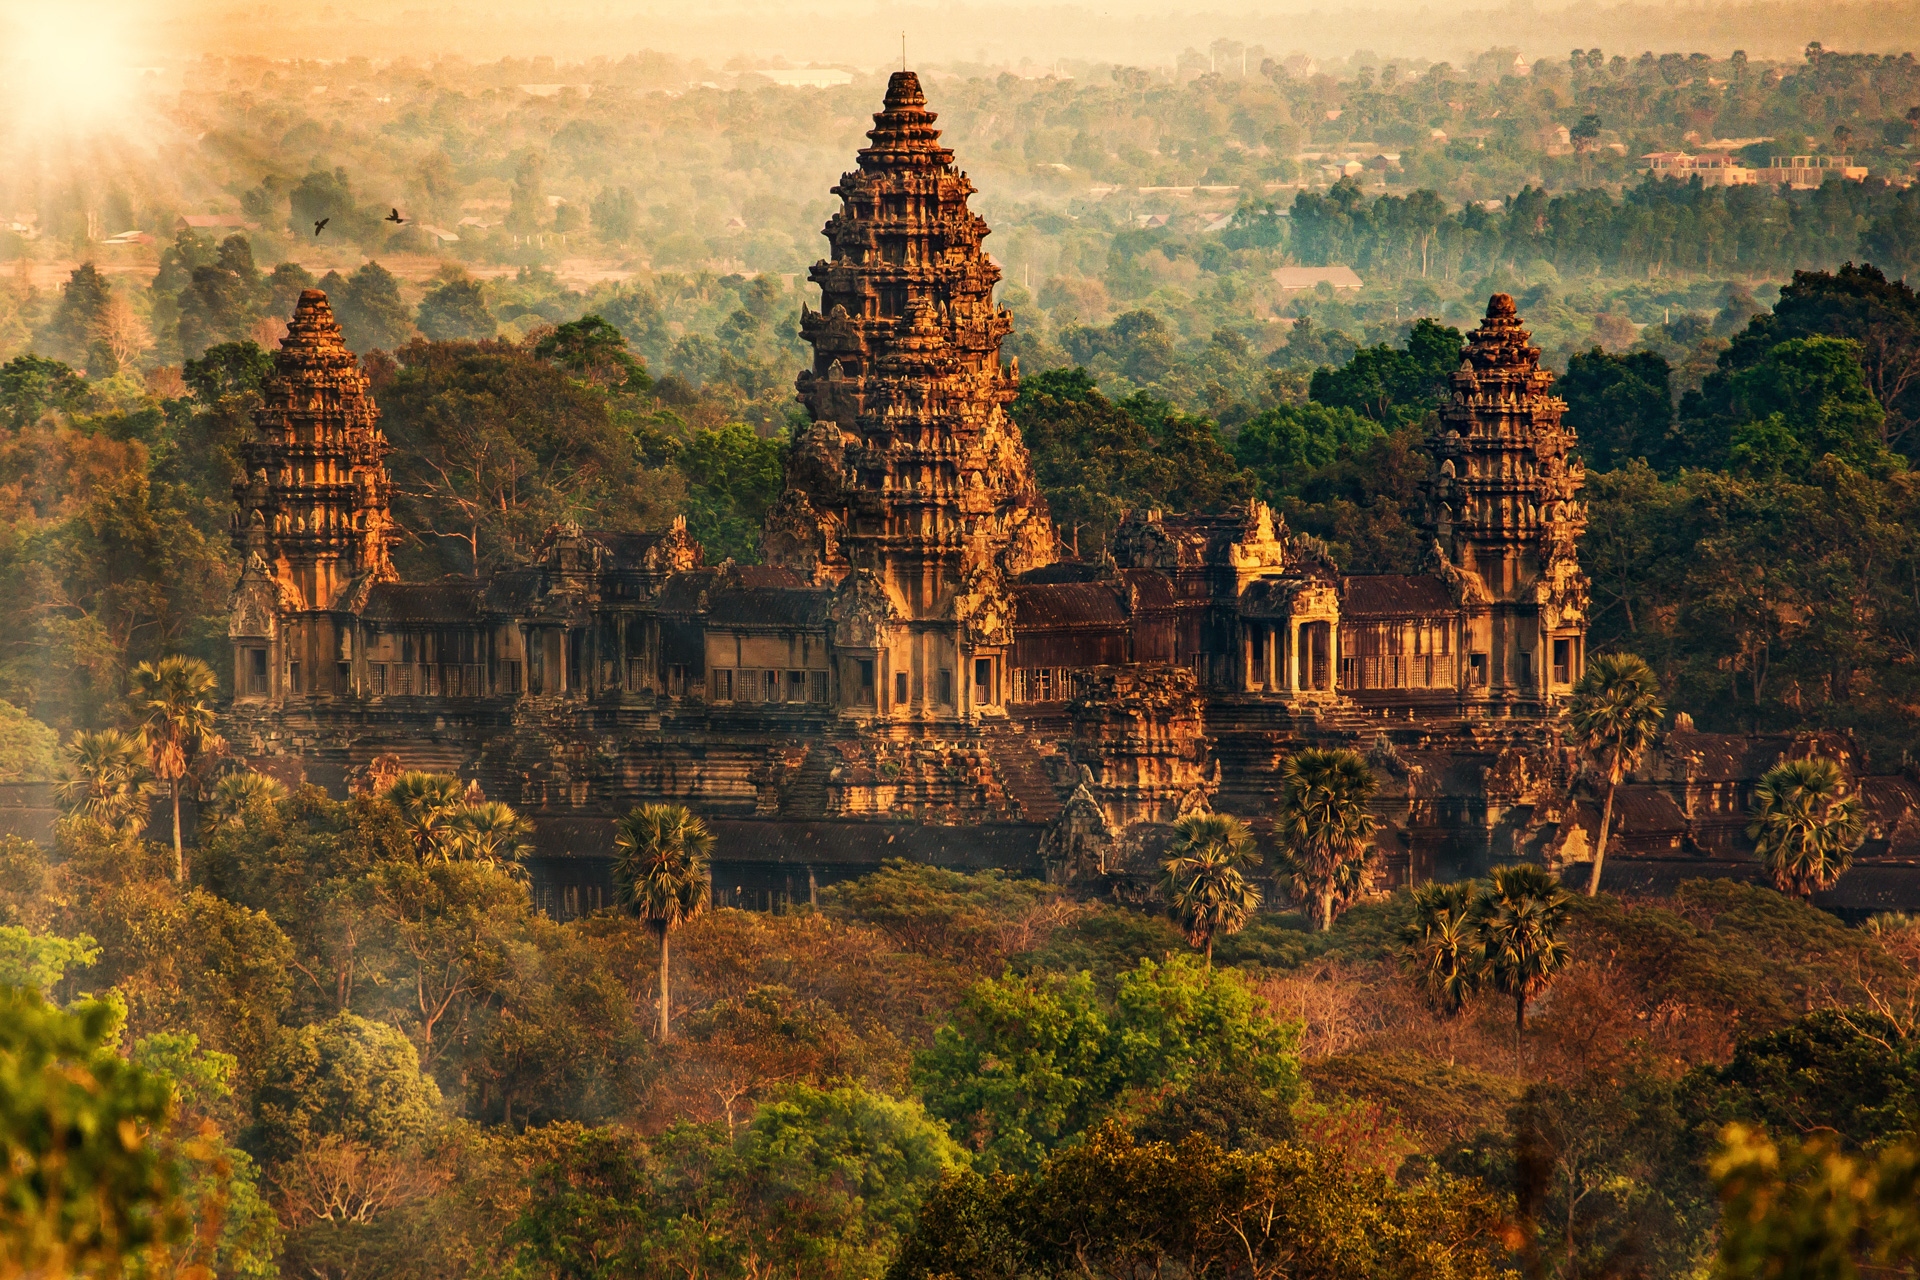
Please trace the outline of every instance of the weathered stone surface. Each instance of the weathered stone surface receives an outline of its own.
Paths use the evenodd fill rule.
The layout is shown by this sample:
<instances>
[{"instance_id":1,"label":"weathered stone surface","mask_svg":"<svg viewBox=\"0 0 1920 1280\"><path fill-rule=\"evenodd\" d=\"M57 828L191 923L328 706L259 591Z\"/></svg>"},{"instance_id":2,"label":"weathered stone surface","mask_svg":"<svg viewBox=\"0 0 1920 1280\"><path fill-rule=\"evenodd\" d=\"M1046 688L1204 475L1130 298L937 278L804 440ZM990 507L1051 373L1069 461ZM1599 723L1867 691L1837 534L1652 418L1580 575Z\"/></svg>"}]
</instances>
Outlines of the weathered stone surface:
<instances>
[{"instance_id":1,"label":"weathered stone surface","mask_svg":"<svg viewBox=\"0 0 1920 1280\"><path fill-rule=\"evenodd\" d=\"M247 556L231 605L236 697L224 730L236 749L284 778L365 790L404 767L452 771L531 816L549 883L537 899L571 910L602 900L563 861L609 852L608 820L642 801L682 801L725 824L766 868L721 861L738 900L768 903L825 870L849 875L898 849L937 849L955 865L1036 868L1083 891L1143 902L1178 818L1207 808L1237 814L1269 836L1283 762L1307 745L1361 751L1376 773L1386 883L1470 874L1517 857L1561 865L1584 857L1597 818L1557 720L1583 665L1588 589L1576 557L1583 472L1559 401L1509 298L1496 294L1468 344L1431 438L1425 533L1434 551L1430 574L1352 575L1263 504L1212 513L1128 512L1100 563L1063 555L1007 407L1019 377L998 353L1009 328L967 179L940 141L916 76L898 73L825 231L832 255L812 269L823 299L801 322L815 359L797 385L812 422L789 453L785 492L766 518L764 566L710 566L682 523L643 535L555 525L522 562L480 581L394 582L383 440L372 400L319 292L304 293L279 353L236 500L234 540ZM1819 746L1859 771L1844 743L1699 735L1679 725L1623 794L1620 863L1726 867L1743 857L1741 825L1753 782L1774 760ZM1920 783L1867 776L1876 866L1916 865L1908 905L1920 905Z\"/></svg>"}]
</instances>

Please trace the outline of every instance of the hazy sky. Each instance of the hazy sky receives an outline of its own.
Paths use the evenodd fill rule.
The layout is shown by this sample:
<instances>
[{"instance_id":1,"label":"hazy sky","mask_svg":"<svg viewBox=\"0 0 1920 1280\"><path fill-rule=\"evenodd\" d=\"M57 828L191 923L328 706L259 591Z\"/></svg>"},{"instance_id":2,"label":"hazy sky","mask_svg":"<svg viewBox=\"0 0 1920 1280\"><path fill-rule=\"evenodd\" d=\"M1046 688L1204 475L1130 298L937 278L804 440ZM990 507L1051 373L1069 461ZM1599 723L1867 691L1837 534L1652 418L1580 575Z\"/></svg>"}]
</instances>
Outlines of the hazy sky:
<instances>
[{"instance_id":1,"label":"hazy sky","mask_svg":"<svg viewBox=\"0 0 1920 1280\"><path fill-rule=\"evenodd\" d=\"M979 60L1043 65L1065 57L1164 66L1181 50L1224 37L1264 45L1269 52L1343 56L1363 47L1390 56L1454 59L1496 45L1517 45L1530 56L1563 56L1569 46L1635 53L1643 49L1727 53L1740 46L1756 57L1789 57L1814 38L1836 48L1889 52L1911 45L1920 29L1920 0L1874 0L1858 3L1524 3L1451 6L1416 0L1375 0L1367 5L1331 6L1320 0L1282 0L1253 7L1176 8L1162 0L1122 0L1094 5L875 4L868 0L807 0L801 4L742 2L694 5L608 0L497 2L493 0L346 0L260 3L232 0L0 0L16 29L0 48L49 50L66 84L92 59L151 61L204 54L334 58L460 55L476 59L538 54L573 60L652 49L721 63L733 56L847 63L874 69L896 58L903 29L916 65Z\"/></svg>"}]
</instances>

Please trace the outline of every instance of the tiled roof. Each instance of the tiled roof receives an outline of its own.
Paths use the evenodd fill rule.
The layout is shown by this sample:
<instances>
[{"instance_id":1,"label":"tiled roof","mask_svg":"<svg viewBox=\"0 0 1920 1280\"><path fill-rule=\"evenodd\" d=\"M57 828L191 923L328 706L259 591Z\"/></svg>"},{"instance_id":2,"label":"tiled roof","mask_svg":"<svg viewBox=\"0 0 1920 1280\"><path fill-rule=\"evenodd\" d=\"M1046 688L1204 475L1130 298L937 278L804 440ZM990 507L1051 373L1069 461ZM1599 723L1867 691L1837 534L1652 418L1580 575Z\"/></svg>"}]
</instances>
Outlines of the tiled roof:
<instances>
[{"instance_id":1,"label":"tiled roof","mask_svg":"<svg viewBox=\"0 0 1920 1280\"><path fill-rule=\"evenodd\" d=\"M1038 630L1081 627L1125 627L1129 619L1121 594L1110 583L1052 583L1048 584L1019 584L1011 588L1016 604L1016 630Z\"/></svg>"},{"instance_id":2,"label":"tiled roof","mask_svg":"<svg viewBox=\"0 0 1920 1280\"><path fill-rule=\"evenodd\" d=\"M830 589L823 587L745 587L717 590L710 595L708 621L716 625L781 629L796 628L812 629L825 627L831 604Z\"/></svg>"},{"instance_id":3,"label":"tiled roof","mask_svg":"<svg viewBox=\"0 0 1920 1280\"><path fill-rule=\"evenodd\" d=\"M1424 616L1449 612L1455 607L1445 580L1432 575L1370 574L1348 576L1342 579L1341 606L1343 615L1356 618Z\"/></svg>"},{"instance_id":4,"label":"tiled roof","mask_svg":"<svg viewBox=\"0 0 1920 1280\"><path fill-rule=\"evenodd\" d=\"M469 623L478 619L484 588L470 579L424 583L377 583L371 587L362 617L370 622L392 626L435 624Z\"/></svg>"}]
</instances>

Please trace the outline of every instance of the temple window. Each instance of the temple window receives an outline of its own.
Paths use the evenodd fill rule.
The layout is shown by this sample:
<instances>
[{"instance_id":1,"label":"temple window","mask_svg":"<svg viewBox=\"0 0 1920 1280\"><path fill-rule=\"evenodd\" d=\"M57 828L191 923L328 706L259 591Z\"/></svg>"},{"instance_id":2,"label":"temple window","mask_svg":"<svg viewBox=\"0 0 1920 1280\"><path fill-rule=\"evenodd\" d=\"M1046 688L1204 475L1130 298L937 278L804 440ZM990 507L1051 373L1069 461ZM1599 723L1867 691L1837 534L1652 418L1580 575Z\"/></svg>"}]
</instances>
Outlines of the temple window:
<instances>
[{"instance_id":1,"label":"temple window","mask_svg":"<svg viewBox=\"0 0 1920 1280\"><path fill-rule=\"evenodd\" d=\"M266 695L269 691L268 668L268 649L256 647L245 649L245 664L247 692L254 695Z\"/></svg>"},{"instance_id":2,"label":"temple window","mask_svg":"<svg viewBox=\"0 0 1920 1280\"><path fill-rule=\"evenodd\" d=\"M1555 639L1553 643L1553 655L1552 678L1556 684L1570 684L1570 670L1571 642L1566 639Z\"/></svg>"},{"instance_id":3,"label":"temple window","mask_svg":"<svg viewBox=\"0 0 1920 1280\"><path fill-rule=\"evenodd\" d=\"M901 672L895 675L895 689L894 700L897 705L905 705L909 703L909 678L907 673Z\"/></svg>"}]
</instances>

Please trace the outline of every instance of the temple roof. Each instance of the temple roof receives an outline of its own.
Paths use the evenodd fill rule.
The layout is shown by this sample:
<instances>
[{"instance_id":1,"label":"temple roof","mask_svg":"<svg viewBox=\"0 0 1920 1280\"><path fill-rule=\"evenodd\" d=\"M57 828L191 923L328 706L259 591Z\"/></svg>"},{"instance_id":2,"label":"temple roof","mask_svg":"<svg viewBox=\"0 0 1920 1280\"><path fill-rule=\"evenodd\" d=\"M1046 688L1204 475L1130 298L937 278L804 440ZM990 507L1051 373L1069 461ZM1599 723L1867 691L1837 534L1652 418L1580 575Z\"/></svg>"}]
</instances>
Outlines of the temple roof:
<instances>
[{"instance_id":1,"label":"temple roof","mask_svg":"<svg viewBox=\"0 0 1920 1280\"><path fill-rule=\"evenodd\" d=\"M1447 582L1434 575L1370 574L1345 576L1341 583L1341 612L1347 618L1424 616L1449 612L1456 609Z\"/></svg>"},{"instance_id":2,"label":"temple roof","mask_svg":"<svg viewBox=\"0 0 1920 1280\"><path fill-rule=\"evenodd\" d=\"M952 150L938 145L939 131L932 126L938 115L926 109L926 100L916 73L904 70L891 74L882 111L873 116L875 127L866 134L871 144L858 153L858 162L863 170L909 167L920 168L949 166L954 158Z\"/></svg>"},{"instance_id":3,"label":"temple roof","mask_svg":"<svg viewBox=\"0 0 1920 1280\"><path fill-rule=\"evenodd\" d=\"M1087 582L1083 583L1019 583L1010 588L1016 604L1015 625L1017 631L1086 627L1126 627L1129 615L1124 597L1112 583Z\"/></svg>"},{"instance_id":4,"label":"temple roof","mask_svg":"<svg viewBox=\"0 0 1920 1280\"><path fill-rule=\"evenodd\" d=\"M481 616L480 604L487 588L469 578L422 583L381 582L370 587L366 605L359 615L366 621L396 628L425 625L471 623Z\"/></svg>"}]
</instances>

